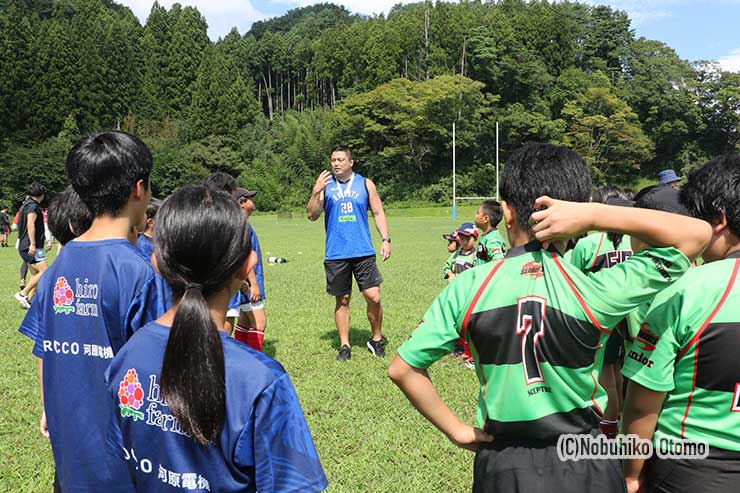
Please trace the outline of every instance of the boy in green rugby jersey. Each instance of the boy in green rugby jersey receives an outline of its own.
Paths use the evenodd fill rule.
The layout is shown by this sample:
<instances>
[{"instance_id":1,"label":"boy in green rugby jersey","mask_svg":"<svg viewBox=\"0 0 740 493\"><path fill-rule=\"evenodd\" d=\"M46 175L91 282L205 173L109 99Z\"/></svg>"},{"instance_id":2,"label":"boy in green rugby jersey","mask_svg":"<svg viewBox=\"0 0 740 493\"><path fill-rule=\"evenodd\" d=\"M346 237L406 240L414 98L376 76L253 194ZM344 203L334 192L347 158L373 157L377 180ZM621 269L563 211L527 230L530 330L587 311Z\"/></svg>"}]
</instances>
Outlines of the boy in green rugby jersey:
<instances>
[{"instance_id":1,"label":"boy in green rugby jersey","mask_svg":"<svg viewBox=\"0 0 740 493\"><path fill-rule=\"evenodd\" d=\"M475 220L475 224L482 232L476 254L476 266L481 265L490 261L504 257L506 249L504 240L496 229L502 218L502 211L500 203L494 200L484 200L476 211Z\"/></svg>"},{"instance_id":2,"label":"boy in green rugby jersey","mask_svg":"<svg viewBox=\"0 0 740 493\"><path fill-rule=\"evenodd\" d=\"M586 162L568 148L544 144L530 144L512 153L502 175L502 207L511 248L505 258L462 273L434 301L410 339L401 346L388 374L421 413L459 447L476 451L473 492L509 491L580 491L623 492L626 485L617 460L559 461L556 444L561 435L571 433L596 434L607 396L597 382L604 345L614 325L636 307L682 275L707 244L711 233L703 221L655 211L621 208L587 202L592 186ZM461 335L470 343L480 387L476 428L461 421L444 403L428 375L427 368L450 351ZM562 259L566 238L595 229L631 234L654 246L612 268L586 275Z\"/></svg>"},{"instance_id":3,"label":"boy in green rugby jersey","mask_svg":"<svg viewBox=\"0 0 740 493\"><path fill-rule=\"evenodd\" d=\"M625 461L624 468L628 491L693 492L736 491L740 482L740 348L740 286L737 281L740 264L740 154L720 156L689 176L688 183L681 192L681 201L694 216L705 220L712 226L712 238L703 256L705 264L689 271L678 282L656 296L642 324L636 340L625 361L623 374L630 379L625 403L623 432L653 440L657 452L666 452L669 444L702 441L708 445L708 456L703 459L653 457L647 461L635 459Z\"/></svg>"},{"instance_id":4,"label":"boy in green rugby jersey","mask_svg":"<svg viewBox=\"0 0 740 493\"><path fill-rule=\"evenodd\" d=\"M567 260L583 272L596 272L604 268L610 268L628 259L633 253L629 238L619 233L598 231L590 234L578 241ZM620 374L624 336L626 329L626 323L620 322L607 340L599 383L605 389L608 399L600 425L601 431L609 438L614 438L618 431L619 416L621 411L623 391L622 382ZM614 205L622 205L627 202L627 194L619 188L614 186L603 186L594 190L591 198L592 202Z\"/></svg>"}]
</instances>

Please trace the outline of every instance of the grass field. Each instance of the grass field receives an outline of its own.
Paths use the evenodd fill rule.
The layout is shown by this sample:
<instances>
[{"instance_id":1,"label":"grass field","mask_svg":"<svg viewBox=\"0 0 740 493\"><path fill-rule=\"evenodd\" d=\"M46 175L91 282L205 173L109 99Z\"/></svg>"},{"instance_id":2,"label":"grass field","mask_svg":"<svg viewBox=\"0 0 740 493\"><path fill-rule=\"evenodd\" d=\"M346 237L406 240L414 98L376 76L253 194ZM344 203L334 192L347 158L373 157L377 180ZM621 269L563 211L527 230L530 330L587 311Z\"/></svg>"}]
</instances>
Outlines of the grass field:
<instances>
[{"instance_id":1,"label":"grass field","mask_svg":"<svg viewBox=\"0 0 740 493\"><path fill-rule=\"evenodd\" d=\"M425 421L385 375L398 346L406 339L436 294L446 285L440 274L447 255L441 234L450 231L464 220L472 222L474 207L459 208L457 225L450 220L448 211L388 211L392 239L392 258L380 266L383 277L382 296L388 356L382 360L373 358L364 347L370 333L364 310L364 302L358 292L352 303L351 341L354 346L352 360L341 364L334 359L338 345L333 319L333 299L326 294L322 262L324 242L323 220L312 223L302 218L282 219L265 215L252 218L265 255L283 256L291 261L285 264L265 264L268 326L265 339L265 351L283 364L293 379L330 484L328 492L438 492L469 491L472 483L472 454L458 449ZM49 492L53 474L53 461L49 445L38 433L40 408L35 357L31 356L32 343L16 331L25 313L12 297L17 288L20 259L13 248L0 249L0 327L3 333L0 348L0 491ZM463 420L474 423L477 383L474 373L450 358L443 358L430 372L443 397Z\"/></svg>"}]
</instances>

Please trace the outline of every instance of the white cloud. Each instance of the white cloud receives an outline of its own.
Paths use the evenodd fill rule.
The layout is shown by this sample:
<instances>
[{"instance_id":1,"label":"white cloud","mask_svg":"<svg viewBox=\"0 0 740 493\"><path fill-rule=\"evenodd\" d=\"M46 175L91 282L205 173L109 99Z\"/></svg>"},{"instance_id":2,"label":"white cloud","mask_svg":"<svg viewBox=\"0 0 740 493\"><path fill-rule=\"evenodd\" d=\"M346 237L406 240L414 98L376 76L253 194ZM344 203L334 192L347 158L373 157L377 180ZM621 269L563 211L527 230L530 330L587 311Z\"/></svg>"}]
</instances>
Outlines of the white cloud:
<instances>
[{"instance_id":1,"label":"white cloud","mask_svg":"<svg viewBox=\"0 0 740 493\"><path fill-rule=\"evenodd\" d=\"M159 0L160 5L169 9L176 1L182 5L196 7L205 18L208 24L208 33L210 38L214 40L225 35L235 26L239 29L240 33L244 34L250 27L253 22L267 17L255 8L250 0ZM129 7L144 25L154 2L154 0L119 0L119 2Z\"/></svg>"},{"instance_id":2,"label":"white cloud","mask_svg":"<svg viewBox=\"0 0 740 493\"><path fill-rule=\"evenodd\" d=\"M740 47L735 49L728 55L721 57L718 61L720 65L724 71L736 72L740 72Z\"/></svg>"}]
</instances>

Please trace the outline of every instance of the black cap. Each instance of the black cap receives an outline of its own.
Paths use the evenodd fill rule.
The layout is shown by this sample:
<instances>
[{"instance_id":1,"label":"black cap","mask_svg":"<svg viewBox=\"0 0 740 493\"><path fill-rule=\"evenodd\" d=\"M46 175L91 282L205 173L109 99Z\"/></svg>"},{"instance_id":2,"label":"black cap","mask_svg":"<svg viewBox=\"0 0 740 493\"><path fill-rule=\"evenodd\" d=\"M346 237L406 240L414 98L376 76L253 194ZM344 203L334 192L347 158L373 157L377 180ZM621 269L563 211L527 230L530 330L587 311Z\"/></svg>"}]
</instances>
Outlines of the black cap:
<instances>
[{"instance_id":1,"label":"black cap","mask_svg":"<svg viewBox=\"0 0 740 493\"><path fill-rule=\"evenodd\" d=\"M244 189L245 188L236 188L232 194L233 198L238 201L240 199L244 197L249 198L253 197L258 192Z\"/></svg>"},{"instance_id":2,"label":"black cap","mask_svg":"<svg viewBox=\"0 0 740 493\"><path fill-rule=\"evenodd\" d=\"M690 216L689 210L680 203L680 191L673 188L660 185L652 185L641 190L635 195L634 200L628 200L616 198L607 201L607 205L611 205L649 209L672 213L681 215Z\"/></svg>"}]
</instances>

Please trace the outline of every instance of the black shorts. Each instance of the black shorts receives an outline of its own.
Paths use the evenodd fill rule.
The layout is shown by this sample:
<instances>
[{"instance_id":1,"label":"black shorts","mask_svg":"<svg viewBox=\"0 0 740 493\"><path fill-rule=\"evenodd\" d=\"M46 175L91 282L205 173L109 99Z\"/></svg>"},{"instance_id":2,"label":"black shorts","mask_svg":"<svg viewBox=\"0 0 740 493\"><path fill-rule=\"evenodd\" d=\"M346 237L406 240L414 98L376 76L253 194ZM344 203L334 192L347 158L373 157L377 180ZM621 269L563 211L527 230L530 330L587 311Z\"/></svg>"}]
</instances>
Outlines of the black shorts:
<instances>
[{"instance_id":1,"label":"black shorts","mask_svg":"<svg viewBox=\"0 0 740 493\"><path fill-rule=\"evenodd\" d=\"M494 442L482 444L475 456L473 493L539 493L550 492L565 493L578 492L625 493L626 487L620 462L616 459L561 461L558 456L556 445L530 446L499 443Z\"/></svg>"},{"instance_id":2,"label":"black shorts","mask_svg":"<svg viewBox=\"0 0 740 493\"><path fill-rule=\"evenodd\" d=\"M376 264L375 255L370 256L337 260L325 260L324 262L326 277L327 291L330 295L339 296L352 293L352 274L354 276L360 291L364 291L370 288L378 286L383 282L382 278Z\"/></svg>"},{"instance_id":3,"label":"black shorts","mask_svg":"<svg viewBox=\"0 0 740 493\"><path fill-rule=\"evenodd\" d=\"M740 454L735 452L721 451L717 458L713 458L713 451L720 450L710 447L710 456L705 459L661 459L654 457L646 461L643 473L643 478L646 492L675 493L705 493L738 491L738 485L740 485Z\"/></svg>"}]
</instances>

